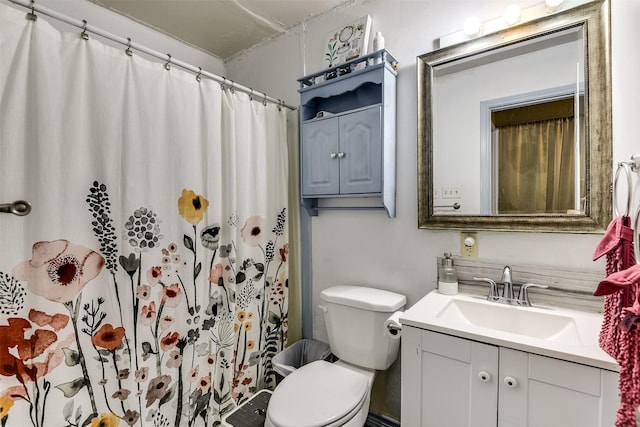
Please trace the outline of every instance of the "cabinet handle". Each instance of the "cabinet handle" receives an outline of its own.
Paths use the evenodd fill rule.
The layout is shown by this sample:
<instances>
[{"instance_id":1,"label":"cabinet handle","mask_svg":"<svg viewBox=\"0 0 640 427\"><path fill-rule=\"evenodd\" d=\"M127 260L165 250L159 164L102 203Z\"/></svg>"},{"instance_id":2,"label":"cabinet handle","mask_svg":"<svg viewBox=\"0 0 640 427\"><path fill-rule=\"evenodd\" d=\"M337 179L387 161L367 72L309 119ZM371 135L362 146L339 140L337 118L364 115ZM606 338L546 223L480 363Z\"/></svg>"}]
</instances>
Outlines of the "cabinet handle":
<instances>
[{"instance_id":1,"label":"cabinet handle","mask_svg":"<svg viewBox=\"0 0 640 427\"><path fill-rule=\"evenodd\" d=\"M480 381L486 383L491 381L491 376L488 372L484 371L480 371L478 374Z\"/></svg>"},{"instance_id":2,"label":"cabinet handle","mask_svg":"<svg viewBox=\"0 0 640 427\"><path fill-rule=\"evenodd\" d=\"M340 152L337 154L338 158L342 158L341 159L345 157L345 153L344 152Z\"/></svg>"},{"instance_id":3,"label":"cabinet handle","mask_svg":"<svg viewBox=\"0 0 640 427\"><path fill-rule=\"evenodd\" d=\"M331 154L330 152L330 158L332 159L336 159L334 158L338 157L338 154L334 152L332 152Z\"/></svg>"},{"instance_id":4,"label":"cabinet handle","mask_svg":"<svg viewBox=\"0 0 640 427\"><path fill-rule=\"evenodd\" d=\"M514 378L510 376L508 376L504 378L504 382L507 387L510 388L516 388L518 385L518 381Z\"/></svg>"}]
</instances>

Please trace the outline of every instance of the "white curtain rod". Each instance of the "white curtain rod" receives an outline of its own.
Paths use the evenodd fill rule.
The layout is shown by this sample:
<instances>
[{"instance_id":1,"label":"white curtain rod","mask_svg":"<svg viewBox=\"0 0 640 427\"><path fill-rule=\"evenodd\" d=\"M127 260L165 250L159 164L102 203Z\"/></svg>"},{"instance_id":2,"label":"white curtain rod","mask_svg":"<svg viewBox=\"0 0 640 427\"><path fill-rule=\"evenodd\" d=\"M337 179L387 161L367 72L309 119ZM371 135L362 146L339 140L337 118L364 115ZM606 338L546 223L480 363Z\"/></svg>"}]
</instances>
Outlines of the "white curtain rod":
<instances>
[{"instance_id":1,"label":"white curtain rod","mask_svg":"<svg viewBox=\"0 0 640 427\"><path fill-rule=\"evenodd\" d=\"M271 97L266 94L241 85L233 81L202 70L202 69L174 58L169 54L164 54L152 49L134 42L129 38L120 37L104 30L88 24L86 21L81 21L46 7L34 4L36 2L25 0L8 0L14 3L31 10L32 15L37 12L65 23L123 45L129 50L137 50L165 62L165 67L174 65L194 73L196 77L203 76L218 82L222 85L246 93L256 100L273 103L292 110L297 108L286 104L282 100Z\"/></svg>"}]
</instances>

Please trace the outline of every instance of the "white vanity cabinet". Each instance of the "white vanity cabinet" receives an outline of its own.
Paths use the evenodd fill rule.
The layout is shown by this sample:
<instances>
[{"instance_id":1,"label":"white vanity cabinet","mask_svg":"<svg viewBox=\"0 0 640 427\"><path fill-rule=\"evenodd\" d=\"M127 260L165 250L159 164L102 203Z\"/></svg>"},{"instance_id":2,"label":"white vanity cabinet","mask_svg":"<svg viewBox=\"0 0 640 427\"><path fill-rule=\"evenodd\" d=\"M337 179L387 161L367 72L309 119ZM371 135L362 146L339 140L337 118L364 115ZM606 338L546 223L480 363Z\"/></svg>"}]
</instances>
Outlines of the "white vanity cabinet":
<instances>
[{"instance_id":1,"label":"white vanity cabinet","mask_svg":"<svg viewBox=\"0 0 640 427\"><path fill-rule=\"evenodd\" d=\"M412 427L573 427L608 427L614 425L618 403L617 380L618 376L616 372L435 332L403 325L402 346L402 394L401 421L403 426Z\"/></svg>"}]
</instances>

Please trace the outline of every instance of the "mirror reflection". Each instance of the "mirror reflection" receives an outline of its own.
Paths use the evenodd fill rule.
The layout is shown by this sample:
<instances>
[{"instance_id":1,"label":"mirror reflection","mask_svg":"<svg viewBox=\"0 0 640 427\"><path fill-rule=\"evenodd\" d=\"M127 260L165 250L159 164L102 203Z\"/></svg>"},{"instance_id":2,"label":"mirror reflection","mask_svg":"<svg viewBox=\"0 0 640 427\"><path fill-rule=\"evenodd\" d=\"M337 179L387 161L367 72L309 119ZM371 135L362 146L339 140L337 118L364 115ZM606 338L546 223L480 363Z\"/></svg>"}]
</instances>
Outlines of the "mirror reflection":
<instances>
[{"instance_id":1,"label":"mirror reflection","mask_svg":"<svg viewBox=\"0 0 640 427\"><path fill-rule=\"evenodd\" d=\"M610 98L610 65L608 61L608 1L600 0L467 42L438 50L418 57L419 110L419 226L425 228L515 229L529 230L585 232L603 230L610 215L610 195L606 187L611 183Z\"/></svg>"},{"instance_id":2,"label":"mirror reflection","mask_svg":"<svg viewBox=\"0 0 640 427\"><path fill-rule=\"evenodd\" d=\"M580 176L585 155L580 150L580 102L584 85L584 47L581 26L474 56L433 66L434 141L434 179L433 184L434 214L538 214L579 213L584 211L580 198L584 196L584 176ZM466 161L462 171L449 167L456 162L463 152ZM450 204L459 203L460 209L451 209Z\"/></svg>"}]
</instances>

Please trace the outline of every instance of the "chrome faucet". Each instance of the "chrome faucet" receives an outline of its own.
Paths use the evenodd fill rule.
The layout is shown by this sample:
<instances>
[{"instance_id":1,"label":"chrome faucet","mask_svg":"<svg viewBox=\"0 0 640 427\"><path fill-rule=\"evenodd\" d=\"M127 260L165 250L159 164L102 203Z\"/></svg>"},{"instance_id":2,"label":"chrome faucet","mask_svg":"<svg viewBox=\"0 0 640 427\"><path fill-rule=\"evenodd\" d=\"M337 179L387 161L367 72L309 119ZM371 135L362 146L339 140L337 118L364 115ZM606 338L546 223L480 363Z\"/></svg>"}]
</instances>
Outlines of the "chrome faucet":
<instances>
[{"instance_id":1,"label":"chrome faucet","mask_svg":"<svg viewBox=\"0 0 640 427\"><path fill-rule=\"evenodd\" d=\"M502 297L508 300L512 300L514 297L513 290L512 275L512 271L510 266L504 266L503 272L501 281L503 285L503 292Z\"/></svg>"},{"instance_id":2,"label":"chrome faucet","mask_svg":"<svg viewBox=\"0 0 640 427\"><path fill-rule=\"evenodd\" d=\"M490 287L489 293L487 300L500 303L530 307L531 303L528 296L528 289L532 287L541 288L548 288L548 285L540 285L529 283L521 285L516 299L514 296L514 291L512 277L512 270L510 266L505 266L503 270L501 282L503 287L501 296L497 284L492 278L473 277L474 280L487 283Z\"/></svg>"},{"instance_id":3,"label":"chrome faucet","mask_svg":"<svg viewBox=\"0 0 640 427\"><path fill-rule=\"evenodd\" d=\"M532 287L541 288L548 288L548 285L541 285L530 283L526 283L521 286L519 290L518 301L517 299L518 304L523 306L530 307L531 303L528 294L528 289Z\"/></svg>"}]
</instances>

